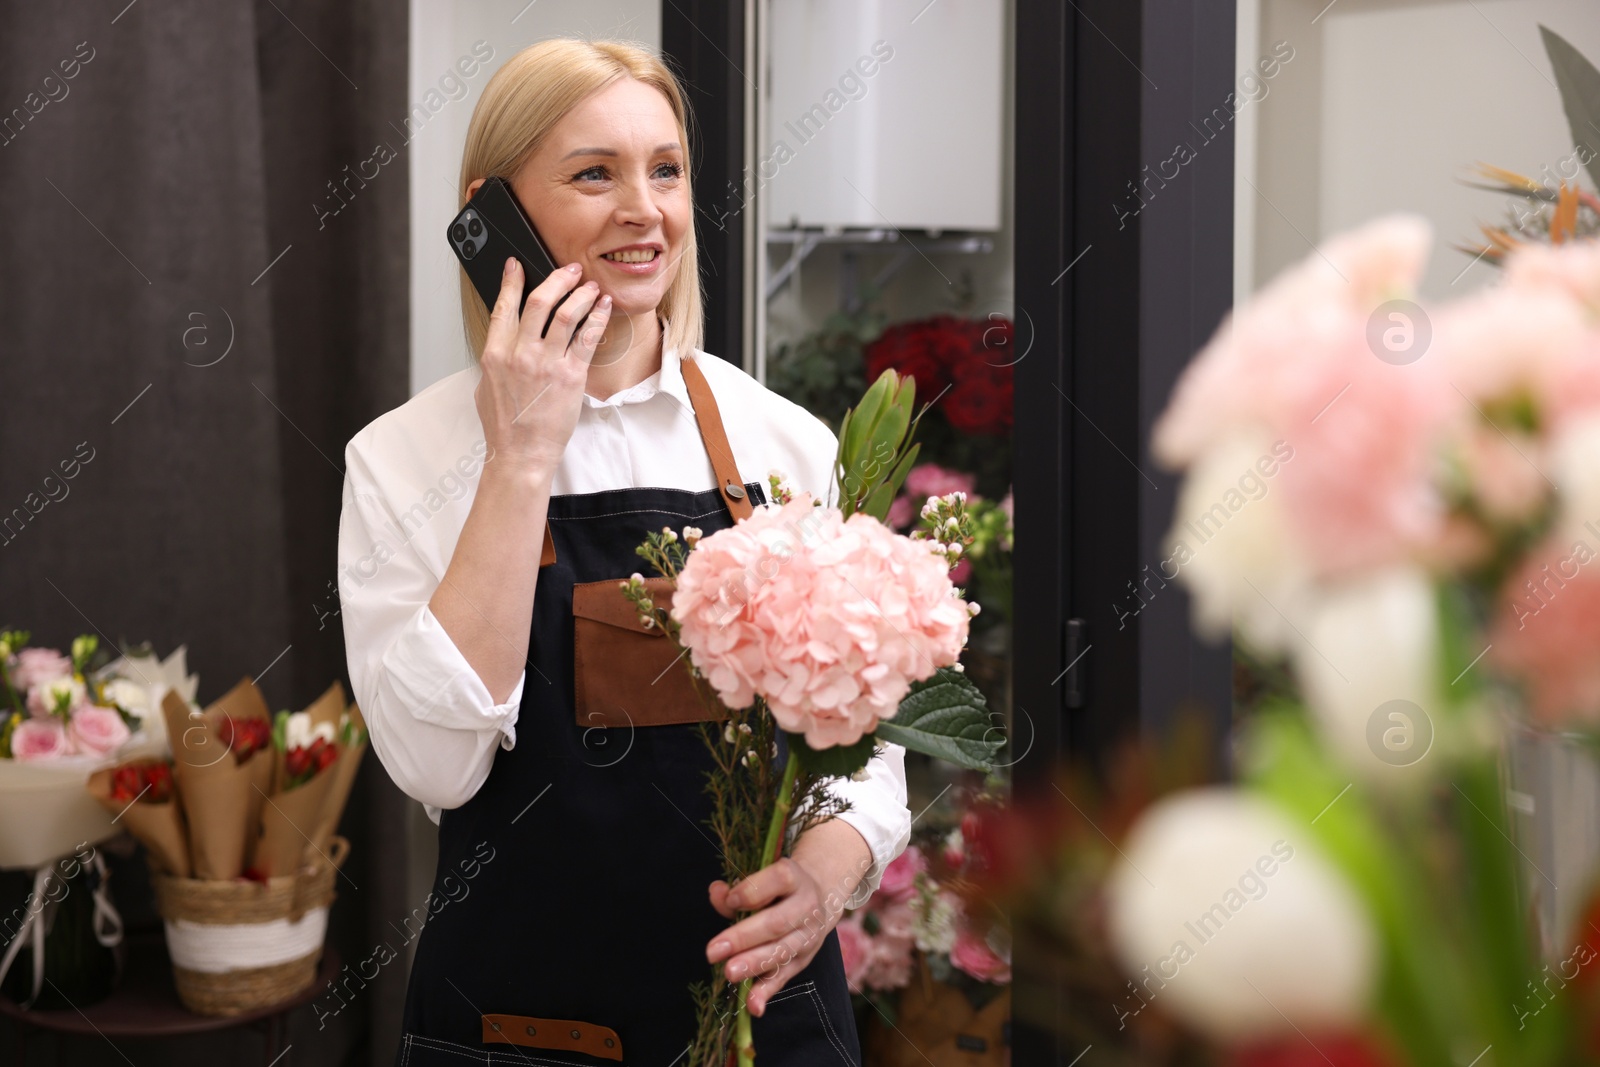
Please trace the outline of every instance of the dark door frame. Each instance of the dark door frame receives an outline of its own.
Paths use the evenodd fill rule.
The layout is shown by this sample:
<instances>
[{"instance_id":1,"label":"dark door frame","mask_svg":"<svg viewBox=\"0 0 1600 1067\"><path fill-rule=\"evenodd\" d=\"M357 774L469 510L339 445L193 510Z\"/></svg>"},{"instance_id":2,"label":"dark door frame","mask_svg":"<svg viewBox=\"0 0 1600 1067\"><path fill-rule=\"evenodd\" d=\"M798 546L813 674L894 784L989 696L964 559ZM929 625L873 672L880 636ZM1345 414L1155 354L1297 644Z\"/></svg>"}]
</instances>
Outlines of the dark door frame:
<instances>
[{"instance_id":1,"label":"dark door frame","mask_svg":"<svg viewBox=\"0 0 1600 1067\"><path fill-rule=\"evenodd\" d=\"M1167 736L1179 709L1192 706L1209 720L1220 762L1231 717L1231 648L1203 644L1190 632L1188 595L1161 575L1163 538L1173 519L1178 482L1149 456L1150 431L1183 367L1217 327L1232 303L1234 142L1230 94L1235 90L1235 5L1229 0L1018 0L1016 17L1015 260L1019 344L1032 342L1016 369L1015 697L1019 730L1034 728L1033 749L1014 772L1018 792L1046 791L1060 762L1074 758L1096 766L1119 740ZM1085 1050L1021 1024L1013 1032L1017 1063L1066 1064ZM1035 1014L1080 1014L1095 1007L1069 1004L1063 989L1017 989ZM1019 972L1029 971L1030 945L1017 945ZM1180 143L1192 149L1174 175L1173 156Z\"/></svg>"},{"instance_id":2,"label":"dark door frame","mask_svg":"<svg viewBox=\"0 0 1600 1067\"><path fill-rule=\"evenodd\" d=\"M695 195L695 221L705 309L705 351L740 365L744 340L744 304L742 287L745 270L745 226L753 220L745 209L745 121L747 80L745 69L747 20L741 0L662 0L662 53L679 75L695 120L690 173Z\"/></svg>"}]
</instances>

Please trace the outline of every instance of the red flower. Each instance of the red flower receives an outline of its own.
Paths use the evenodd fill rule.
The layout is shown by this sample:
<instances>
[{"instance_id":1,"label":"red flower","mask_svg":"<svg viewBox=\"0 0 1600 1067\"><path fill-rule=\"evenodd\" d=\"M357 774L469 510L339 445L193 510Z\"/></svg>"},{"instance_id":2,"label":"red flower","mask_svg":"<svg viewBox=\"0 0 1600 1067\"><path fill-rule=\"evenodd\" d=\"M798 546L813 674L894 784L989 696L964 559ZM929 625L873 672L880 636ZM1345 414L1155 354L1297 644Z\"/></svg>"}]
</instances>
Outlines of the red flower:
<instances>
[{"instance_id":1,"label":"red flower","mask_svg":"<svg viewBox=\"0 0 1600 1067\"><path fill-rule=\"evenodd\" d=\"M953 387L942 402L945 417L956 430L971 435L998 435L1009 431L1013 421L1013 387L1011 367L993 367L985 362L981 352L969 352L968 356L952 368Z\"/></svg>"},{"instance_id":2,"label":"red flower","mask_svg":"<svg viewBox=\"0 0 1600 1067\"><path fill-rule=\"evenodd\" d=\"M170 769L166 763L131 763L113 770L111 795L112 799L125 803L138 799L157 803L169 800L172 794L172 779Z\"/></svg>"},{"instance_id":3,"label":"red flower","mask_svg":"<svg viewBox=\"0 0 1600 1067\"><path fill-rule=\"evenodd\" d=\"M236 719L225 713L218 733L226 748L234 753L236 762L242 764L257 751L268 746L271 740L271 722L260 718Z\"/></svg>"},{"instance_id":4,"label":"red flower","mask_svg":"<svg viewBox=\"0 0 1600 1067\"><path fill-rule=\"evenodd\" d=\"M1358 1034L1291 1036L1268 1043L1254 1045L1236 1052L1231 1059L1231 1067L1329 1067L1389 1067L1397 1061L1386 1054L1376 1042Z\"/></svg>"},{"instance_id":5,"label":"red flower","mask_svg":"<svg viewBox=\"0 0 1600 1067\"><path fill-rule=\"evenodd\" d=\"M892 369L902 376L910 376L915 379L916 399L918 406L932 401L946 386L947 374L931 343L931 334L925 323L912 322L890 325L881 336L866 347L865 356L869 383L877 380L886 369Z\"/></svg>"},{"instance_id":6,"label":"red flower","mask_svg":"<svg viewBox=\"0 0 1600 1067\"><path fill-rule=\"evenodd\" d=\"M288 781L285 788L292 788L304 784L331 766L338 758L338 747L320 736L315 738L310 746L300 746L287 751L285 758L285 770Z\"/></svg>"}]
</instances>

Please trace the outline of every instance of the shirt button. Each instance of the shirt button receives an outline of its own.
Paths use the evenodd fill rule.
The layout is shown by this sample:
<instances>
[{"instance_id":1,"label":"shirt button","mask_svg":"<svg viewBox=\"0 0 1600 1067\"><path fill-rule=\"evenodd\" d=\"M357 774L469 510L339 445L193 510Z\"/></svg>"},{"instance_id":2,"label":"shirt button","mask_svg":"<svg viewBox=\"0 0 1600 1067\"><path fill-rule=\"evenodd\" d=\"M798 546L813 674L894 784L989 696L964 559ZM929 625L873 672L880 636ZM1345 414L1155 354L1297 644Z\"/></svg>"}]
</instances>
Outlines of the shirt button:
<instances>
[{"instance_id":1,"label":"shirt button","mask_svg":"<svg viewBox=\"0 0 1600 1067\"><path fill-rule=\"evenodd\" d=\"M612 413L612 408L608 407L602 407L599 414L602 420L610 420Z\"/></svg>"}]
</instances>

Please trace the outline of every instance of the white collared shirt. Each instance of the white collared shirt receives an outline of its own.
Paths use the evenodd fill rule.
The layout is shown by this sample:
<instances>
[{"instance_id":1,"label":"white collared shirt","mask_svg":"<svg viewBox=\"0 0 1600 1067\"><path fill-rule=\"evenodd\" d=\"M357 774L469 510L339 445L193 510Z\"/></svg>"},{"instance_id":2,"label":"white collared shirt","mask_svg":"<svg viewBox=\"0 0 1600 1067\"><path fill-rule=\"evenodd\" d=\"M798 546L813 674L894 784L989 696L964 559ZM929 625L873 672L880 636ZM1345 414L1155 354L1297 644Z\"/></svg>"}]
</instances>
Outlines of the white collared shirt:
<instances>
[{"instance_id":1,"label":"white collared shirt","mask_svg":"<svg viewBox=\"0 0 1600 1067\"><path fill-rule=\"evenodd\" d=\"M354 696L369 727L371 747L399 789L423 803L430 819L469 800L488 777L497 748L512 749L526 671L504 704L498 704L427 606L451 558L475 494L487 447L473 397L482 372L474 365L436 383L362 429L348 444L338 551L340 606ZM585 394L578 420L553 479L552 496L645 486L700 491L716 488L715 476L693 413L677 352L667 351L656 374L601 401ZM792 486L832 504L837 437L804 408L767 389L733 363L696 351L744 481L764 481L771 468L786 473ZM874 863L846 906L859 907L876 888L887 865L908 846L911 828L902 745L885 744L862 781L834 778L827 788L853 805L838 817L857 829L869 845ZM543 531L531 531L521 551L540 552Z\"/></svg>"}]
</instances>

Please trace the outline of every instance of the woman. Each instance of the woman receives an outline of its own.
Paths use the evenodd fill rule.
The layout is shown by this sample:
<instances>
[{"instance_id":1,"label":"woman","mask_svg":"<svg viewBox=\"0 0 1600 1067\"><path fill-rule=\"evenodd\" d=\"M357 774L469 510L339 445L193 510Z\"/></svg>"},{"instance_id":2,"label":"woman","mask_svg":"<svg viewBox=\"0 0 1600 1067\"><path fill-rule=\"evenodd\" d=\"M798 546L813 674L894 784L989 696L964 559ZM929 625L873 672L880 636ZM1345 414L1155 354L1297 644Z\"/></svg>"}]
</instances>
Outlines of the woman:
<instances>
[{"instance_id":1,"label":"woman","mask_svg":"<svg viewBox=\"0 0 1600 1067\"><path fill-rule=\"evenodd\" d=\"M705 826L704 772L714 766L694 723L584 727L574 706L573 585L625 577L642 566L633 550L650 530L696 525L709 534L760 502L769 469L827 500L837 440L823 423L728 362L698 351L702 330L684 98L674 78L653 54L625 44L552 38L515 55L489 82L471 120L460 174L463 203L488 175L504 175L562 268L536 286L517 317L524 278L511 260L492 317L463 275L461 297L470 350L480 358L364 428L348 445L340 544L342 611L353 686L384 769L439 825L439 862L408 989L400 1063L417 1067L486 1063L671 1065L695 1036L690 985L725 960L729 979L755 978L750 1001L762 1067L860 1063L835 926L845 907L860 906L909 839L902 747L884 745L861 779L830 783L853 808L801 834L789 856L728 886Z\"/></svg>"}]
</instances>

